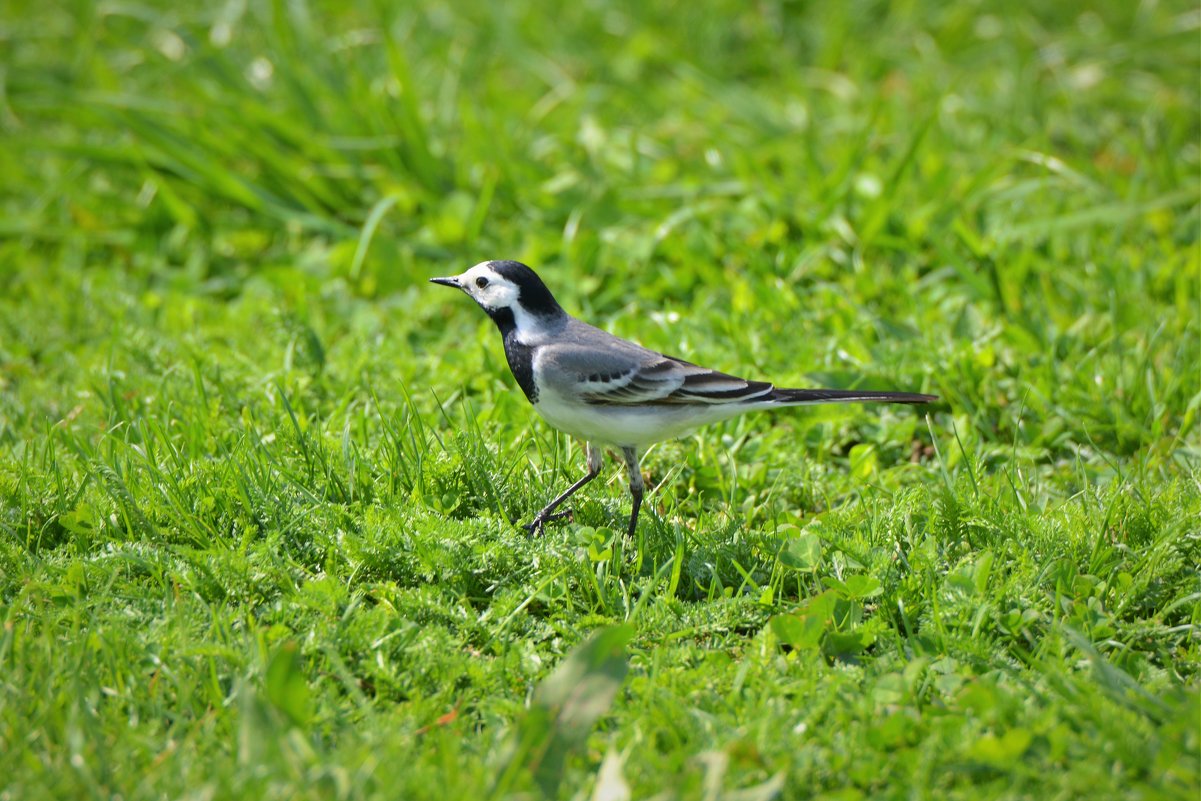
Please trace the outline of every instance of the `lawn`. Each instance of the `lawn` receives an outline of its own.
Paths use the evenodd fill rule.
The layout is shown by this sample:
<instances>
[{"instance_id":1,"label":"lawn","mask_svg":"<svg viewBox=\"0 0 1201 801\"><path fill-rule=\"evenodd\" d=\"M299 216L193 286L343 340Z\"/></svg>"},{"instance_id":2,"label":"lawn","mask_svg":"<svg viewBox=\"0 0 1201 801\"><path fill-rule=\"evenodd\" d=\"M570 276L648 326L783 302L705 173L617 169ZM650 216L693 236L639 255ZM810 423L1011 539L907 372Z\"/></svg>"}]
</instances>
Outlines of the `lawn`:
<instances>
[{"instance_id":1,"label":"lawn","mask_svg":"<svg viewBox=\"0 0 1201 801\"><path fill-rule=\"evenodd\" d=\"M742 799L1196 799L1201 773L1201 16L1195 3L761 2L404 3L237 0L213 4L7 0L0 28L0 799ZM517 526L584 471L582 447L537 420L509 373L495 328L467 298L426 282L492 257L534 265L569 311L610 331L691 361L784 385L916 390L941 396L931 407L821 407L747 416L653 448L642 462L650 490L635 539L623 537L629 498L618 462L577 496L573 518L532 539Z\"/></svg>"}]
</instances>

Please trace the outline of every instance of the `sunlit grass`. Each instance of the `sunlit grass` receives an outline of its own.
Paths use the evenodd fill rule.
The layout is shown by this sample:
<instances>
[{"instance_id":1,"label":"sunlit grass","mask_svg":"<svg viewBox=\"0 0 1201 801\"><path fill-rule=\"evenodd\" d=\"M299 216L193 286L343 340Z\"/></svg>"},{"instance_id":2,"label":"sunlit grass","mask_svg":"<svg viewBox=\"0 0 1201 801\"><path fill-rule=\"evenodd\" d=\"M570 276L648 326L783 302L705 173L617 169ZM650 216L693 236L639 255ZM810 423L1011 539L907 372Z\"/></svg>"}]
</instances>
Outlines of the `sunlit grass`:
<instances>
[{"instance_id":1,"label":"sunlit grass","mask_svg":"<svg viewBox=\"0 0 1201 801\"><path fill-rule=\"evenodd\" d=\"M0 29L0 797L447 798L630 791L630 797L945 798L1191 797L1200 780L1199 710L1201 313L1198 14L1184 3L987 8L969 4L609 4L305 4L250 1L201 10L167 5L9 3ZM822 408L746 417L652 449L643 462L653 490L635 541L621 538L629 500L616 464L578 496L573 521L532 540L516 527L582 471L581 449L537 420L509 375L496 332L476 308L424 280L494 256L530 262L573 314L678 357L784 384L908 389L942 396L932 408ZM612 702L554 717L578 681L604 699Z\"/></svg>"}]
</instances>

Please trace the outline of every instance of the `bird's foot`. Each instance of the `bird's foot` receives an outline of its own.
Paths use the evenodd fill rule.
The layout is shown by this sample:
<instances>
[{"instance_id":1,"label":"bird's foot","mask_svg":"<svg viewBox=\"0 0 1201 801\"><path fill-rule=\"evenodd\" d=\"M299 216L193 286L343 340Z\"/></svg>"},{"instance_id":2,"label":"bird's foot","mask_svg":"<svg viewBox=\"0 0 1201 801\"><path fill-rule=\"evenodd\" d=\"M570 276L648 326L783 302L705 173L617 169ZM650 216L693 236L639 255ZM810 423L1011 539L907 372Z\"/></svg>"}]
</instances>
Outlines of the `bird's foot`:
<instances>
[{"instance_id":1,"label":"bird's foot","mask_svg":"<svg viewBox=\"0 0 1201 801\"><path fill-rule=\"evenodd\" d=\"M547 514L539 513L530 523L523 526L531 536L537 536L541 534L545 524L567 518L571 517L573 513L572 510L564 510L551 514Z\"/></svg>"}]
</instances>

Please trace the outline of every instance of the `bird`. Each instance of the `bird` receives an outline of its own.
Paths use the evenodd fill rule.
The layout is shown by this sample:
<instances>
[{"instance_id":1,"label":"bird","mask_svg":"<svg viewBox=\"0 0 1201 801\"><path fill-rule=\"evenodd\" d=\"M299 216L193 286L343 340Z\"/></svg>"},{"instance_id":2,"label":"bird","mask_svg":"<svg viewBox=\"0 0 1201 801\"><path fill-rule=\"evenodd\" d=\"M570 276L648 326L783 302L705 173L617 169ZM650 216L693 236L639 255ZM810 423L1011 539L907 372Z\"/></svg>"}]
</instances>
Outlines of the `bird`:
<instances>
[{"instance_id":1,"label":"bird","mask_svg":"<svg viewBox=\"0 0 1201 801\"><path fill-rule=\"evenodd\" d=\"M649 445L679 437L699 427L755 410L829 403L872 402L923 404L938 401L937 396L912 392L781 388L767 381L748 380L656 352L581 321L564 310L535 271L519 261L489 259L455 276L430 278L432 283L460 289L479 305L500 330L507 362L518 385L539 415L553 427L585 442L586 474L543 507L524 528L531 536L540 534L547 523L569 516L569 511L557 511L564 502L601 473L605 446L619 450L627 472L632 504L626 535L634 538L645 488L638 459Z\"/></svg>"}]
</instances>

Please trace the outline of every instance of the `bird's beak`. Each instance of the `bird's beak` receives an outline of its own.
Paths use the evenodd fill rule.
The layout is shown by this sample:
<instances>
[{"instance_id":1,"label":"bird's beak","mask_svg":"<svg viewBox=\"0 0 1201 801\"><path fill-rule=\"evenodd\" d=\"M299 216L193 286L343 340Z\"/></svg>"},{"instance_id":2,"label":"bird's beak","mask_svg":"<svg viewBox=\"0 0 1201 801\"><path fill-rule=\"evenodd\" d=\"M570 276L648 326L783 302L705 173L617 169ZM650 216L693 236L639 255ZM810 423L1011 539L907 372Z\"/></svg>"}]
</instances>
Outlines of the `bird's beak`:
<instances>
[{"instance_id":1,"label":"bird's beak","mask_svg":"<svg viewBox=\"0 0 1201 801\"><path fill-rule=\"evenodd\" d=\"M458 277L451 276L453 277L435 277L429 279L431 283L439 284L456 288L461 288L461 284Z\"/></svg>"}]
</instances>

